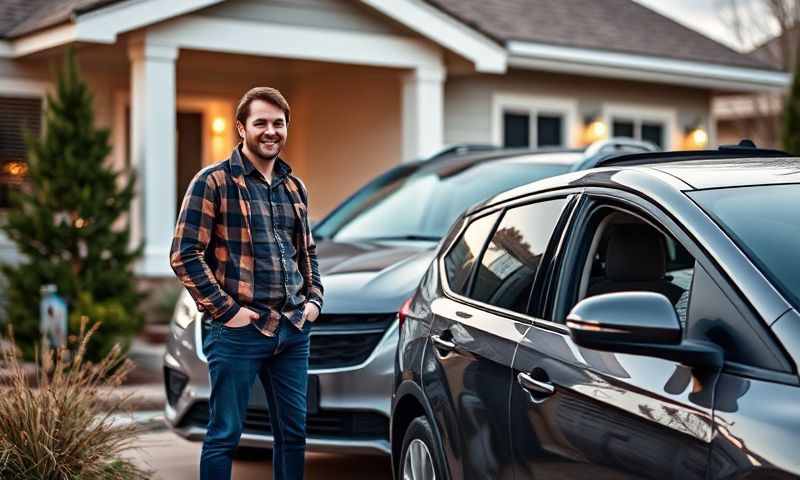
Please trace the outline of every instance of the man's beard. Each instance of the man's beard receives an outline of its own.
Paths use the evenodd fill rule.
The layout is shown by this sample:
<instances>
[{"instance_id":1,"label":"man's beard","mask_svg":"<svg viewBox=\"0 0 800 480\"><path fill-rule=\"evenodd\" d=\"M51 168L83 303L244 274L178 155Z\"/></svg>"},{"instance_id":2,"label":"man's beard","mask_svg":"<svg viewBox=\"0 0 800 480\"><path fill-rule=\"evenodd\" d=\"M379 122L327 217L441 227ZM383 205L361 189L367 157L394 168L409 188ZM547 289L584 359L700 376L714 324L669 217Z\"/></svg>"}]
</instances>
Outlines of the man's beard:
<instances>
[{"instance_id":1,"label":"man's beard","mask_svg":"<svg viewBox=\"0 0 800 480\"><path fill-rule=\"evenodd\" d=\"M277 151L274 155L266 155L262 154L260 146L260 141L257 139L252 139L248 138L246 141L248 148L248 150L260 160L267 162L271 161L277 158L282 150L279 143Z\"/></svg>"}]
</instances>

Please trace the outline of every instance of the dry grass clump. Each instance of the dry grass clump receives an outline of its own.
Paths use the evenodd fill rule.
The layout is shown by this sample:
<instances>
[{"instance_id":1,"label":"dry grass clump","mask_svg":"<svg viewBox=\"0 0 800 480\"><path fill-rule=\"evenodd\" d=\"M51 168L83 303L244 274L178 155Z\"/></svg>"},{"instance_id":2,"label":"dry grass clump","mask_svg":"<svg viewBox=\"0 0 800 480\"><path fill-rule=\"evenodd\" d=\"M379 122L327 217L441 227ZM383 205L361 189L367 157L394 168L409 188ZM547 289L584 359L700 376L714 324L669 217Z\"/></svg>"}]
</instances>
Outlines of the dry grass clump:
<instances>
[{"instance_id":1,"label":"dry grass clump","mask_svg":"<svg viewBox=\"0 0 800 480\"><path fill-rule=\"evenodd\" d=\"M130 396L112 396L111 389L120 385L133 366L117 345L97 365L84 360L87 343L100 324L86 331L86 319L83 320L75 351L65 348L53 350L43 348L37 360L36 386L29 385L30 376L23 367L10 328L8 334L9 346L0 355L0 367L8 372L7 379L0 387L0 478L26 480L114 480L147 479L149 474L121 456L122 452L131 448L140 430L135 424L115 425L112 418L113 412L129 411Z\"/></svg>"}]
</instances>

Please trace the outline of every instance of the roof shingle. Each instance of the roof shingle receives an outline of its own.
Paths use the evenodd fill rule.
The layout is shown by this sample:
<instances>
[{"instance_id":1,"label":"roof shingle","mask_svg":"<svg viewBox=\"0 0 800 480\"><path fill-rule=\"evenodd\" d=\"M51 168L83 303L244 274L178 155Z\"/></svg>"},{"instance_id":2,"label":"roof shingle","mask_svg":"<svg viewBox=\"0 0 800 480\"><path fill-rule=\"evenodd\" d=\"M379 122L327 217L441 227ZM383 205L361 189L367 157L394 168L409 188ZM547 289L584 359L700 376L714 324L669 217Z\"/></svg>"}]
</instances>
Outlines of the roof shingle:
<instances>
[{"instance_id":1,"label":"roof shingle","mask_svg":"<svg viewBox=\"0 0 800 480\"><path fill-rule=\"evenodd\" d=\"M614 51L692 61L765 69L773 69L767 63L736 51L631 0L426 0L433 5L503 44L510 41L529 41L563 46Z\"/></svg>"},{"instance_id":2,"label":"roof shingle","mask_svg":"<svg viewBox=\"0 0 800 480\"><path fill-rule=\"evenodd\" d=\"M73 13L87 11L120 1L121 0L3 0L0 10L0 37L11 38L17 37L69 21Z\"/></svg>"}]
</instances>

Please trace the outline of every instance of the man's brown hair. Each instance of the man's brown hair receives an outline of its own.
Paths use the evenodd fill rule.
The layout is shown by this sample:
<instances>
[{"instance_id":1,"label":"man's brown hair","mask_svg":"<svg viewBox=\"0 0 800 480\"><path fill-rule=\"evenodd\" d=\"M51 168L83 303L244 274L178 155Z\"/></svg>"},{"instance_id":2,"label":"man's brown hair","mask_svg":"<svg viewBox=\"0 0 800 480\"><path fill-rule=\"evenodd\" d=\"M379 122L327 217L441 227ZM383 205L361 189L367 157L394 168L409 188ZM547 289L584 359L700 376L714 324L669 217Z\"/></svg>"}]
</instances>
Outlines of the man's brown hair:
<instances>
[{"instance_id":1,"label":"man's brown hair","mask_svg":"<svg viewBox=\"0 0 800 480\"><path fill-rule=\"evenodd\" d=\"M287 101L278 89L268 87L255 87L246 92L241 99L236 110L236 120L245 125L250 112L250 104L255 100L261 100L269 103L281 109L284 113L287 126L290 121L290 107Z\"/></svg>"}]
</instances>

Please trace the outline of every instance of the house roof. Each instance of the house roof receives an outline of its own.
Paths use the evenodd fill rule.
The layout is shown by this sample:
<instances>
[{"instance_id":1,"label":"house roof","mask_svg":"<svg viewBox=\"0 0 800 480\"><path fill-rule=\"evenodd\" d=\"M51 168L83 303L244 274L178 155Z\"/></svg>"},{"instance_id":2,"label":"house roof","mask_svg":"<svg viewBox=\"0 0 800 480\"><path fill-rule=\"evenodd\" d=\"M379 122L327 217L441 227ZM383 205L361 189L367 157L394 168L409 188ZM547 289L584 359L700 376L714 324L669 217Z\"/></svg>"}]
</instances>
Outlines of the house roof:
<instances>
[{"instance_id":1,"label":"house roof","mask_svg":"<svg viewBox=\"0 0 800 480\"><path fill-rule=\"evenodd\" d=\"M63 23L70 21L73 15L93 10L122 0L3 0L0 10L0 38L12 38L21 36Z\"/></svg>"},{"instance_id":2,"label":"house roof","mask_svg":"<svg viewBox=\"0 0 800 480\"><path fill-rule=\"evenodd\" d=\"M611 51L707 63L762 69L775 69L771 65L757 58L740 53L631 0L425 0L437 7L501 43L516 41L542 43L560 46Z\"/></svg>"},{"instance_id":3,"label":"house roof","mask_svg":"<svg viewBox=\"0 0 800 480\"><path fill-rule=\"evenodd\" d=\"M512 41L534 42L553 45L629 53L707 63L772 70L773 66L758 57L739 53L693 30L630 0L425 0L431 5L504 45ZM0 38L16 38L50 27L69 22L76 15L97 9L123 0L4 0L0 5Z\"/></svg>"},{"instance_id":4,"label":"house roof","mask_svg":"<svg viewBox=\"0 0 800 480\"><path fill-rule=\"evenodd\" d=\"M786 71L791 71L791 67L795 60L795 50L796 46L800 40L800 27L793 27L785 31L780 35L771 38L760 45L755 47L749 54L753 57L773 65L774 68ZM789 49L786 59L787 64L785 66L784 55L784 47Z\"/></svg>"}]
</instances>

